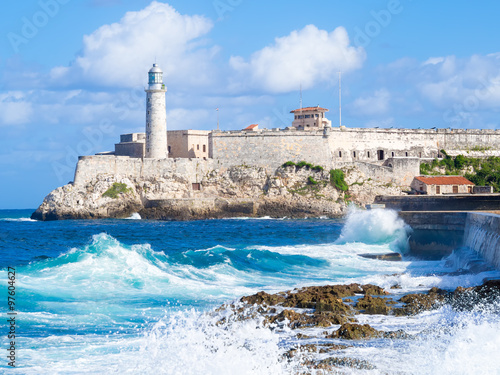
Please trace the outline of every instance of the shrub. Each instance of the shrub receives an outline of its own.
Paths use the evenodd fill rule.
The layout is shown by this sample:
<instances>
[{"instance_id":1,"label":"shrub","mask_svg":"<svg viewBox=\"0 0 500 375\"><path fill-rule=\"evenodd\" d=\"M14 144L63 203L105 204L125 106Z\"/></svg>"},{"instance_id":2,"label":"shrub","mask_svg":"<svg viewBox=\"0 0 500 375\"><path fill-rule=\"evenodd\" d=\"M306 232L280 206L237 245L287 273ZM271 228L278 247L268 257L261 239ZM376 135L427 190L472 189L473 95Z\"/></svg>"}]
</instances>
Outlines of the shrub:
<instances>
[{"instance_id":1,"label":"shrub","mask_svg":"<svg viewBox=\"0 0 500 375\"><path fill-rule=\"evenodd\" d=\"M292 166L296 166L296 164L295 163L291 161L288 161L281 166L285 168L286 167Z\"/></svg>"},{"instance_id":2,"label":"shrub","mask_svg":"<svg viewBox=\"0 0 500 375\"><path fill-rule=\"evenodd\" d=\"M307 169L311 169L313 167L312 164L308 163L304 161L301 161L295 165L299 168L301 168L305 167Z\"/></svg>"},{"instance_id":3,"label":"shrub","mask_svg":"<svg viewBox=\"0 0 500 375\"><path fill-rule=\"evenodd\" d=\"M311 176L309 176L307 182L308 185L316 185L319 183Z\"/></svg>"},{"instance_id":4,"label":"shrub","mask_svg":"<svg viewBox=\"0 0 500 375\"><path fill-rule=\"evenodd\" d=\"M333 186L337 189L345 192L346 191L348 190L348 186L346 182L345 183L344 175L343 171L339 169L333 169L331 170L330 171L330 181L332 185Z\"/></svg>"},{"instance_id":5,"label":"shrub","mask_svg":"<svg viewBox=\"0 0 500 375\"><path fill-rule=\"evenodd\" d=\"M128 193L133 191L129 188L127 186L125 183L117 183L115 182L106 192L101 195L104 197L109 197L113 199L119 198L118 197L118 195L122 193Z\"/></svg>"},{"instance_id":6,"label":"shrub","mask_svg":"<svg viewBox=\"0 0 500 375\"><path fill-rule=\"evenodd\" d=\"M321 166L317 165L316 166L312 166L311 169L311 170L319 172L319 171L323 171L325 169Z\"/></svg>"}]
</instances>

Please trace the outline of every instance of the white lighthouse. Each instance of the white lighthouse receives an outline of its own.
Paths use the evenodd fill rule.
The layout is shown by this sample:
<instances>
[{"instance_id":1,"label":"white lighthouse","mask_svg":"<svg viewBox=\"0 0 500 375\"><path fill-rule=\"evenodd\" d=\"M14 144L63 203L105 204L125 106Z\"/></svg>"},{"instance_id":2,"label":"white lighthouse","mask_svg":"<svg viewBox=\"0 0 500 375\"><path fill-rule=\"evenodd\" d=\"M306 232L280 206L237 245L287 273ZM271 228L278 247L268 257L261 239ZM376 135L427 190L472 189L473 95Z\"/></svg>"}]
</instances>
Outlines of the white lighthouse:
<instances>
[{"instance_id":1,"label":"white lighthouse","mask_svg":"<svg viewBox=\"0 0 500 375\"><path fill-rule=\"evenodd\" d=\"M145 157L150 158L163 159L168 157L167 148L166 104L165 95L167 90L162 77L163 73L156 63L149 71L148 76L148 87L144 90L147 94L146 107L146 144Z\"/></svg>"}]
</instances>

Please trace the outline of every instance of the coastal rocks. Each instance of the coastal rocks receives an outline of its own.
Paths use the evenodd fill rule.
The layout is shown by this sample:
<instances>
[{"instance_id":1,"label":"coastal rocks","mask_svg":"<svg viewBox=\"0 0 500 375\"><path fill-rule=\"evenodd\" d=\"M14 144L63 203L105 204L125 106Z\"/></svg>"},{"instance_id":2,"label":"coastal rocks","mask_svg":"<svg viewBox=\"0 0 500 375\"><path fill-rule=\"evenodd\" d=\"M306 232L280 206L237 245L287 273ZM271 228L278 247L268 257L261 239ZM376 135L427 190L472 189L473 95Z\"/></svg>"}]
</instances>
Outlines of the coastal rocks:
<instances>
[{"instance_id":1,"label":"coastal rocks","mask_svg":"<svg viewBox=\"0 0 500 375\"><path fill-rule=\"evenodd\" d=\"M400 296L401 286L396 285L393 289L400 297L398 301L391 300L396 297L388 293L382 288L370 284L362 285L358 284L313 286L273 294L262 292L249 296L242 297L237 304L230 306L232 313L236 314L237 320L250 319L257 319L263 327L292 334L288 342L292 346L283 354L284 360L300 364L299 374L316 373L315 369L332 373L342 373L351 369L371 370L376 368L371 363L348 356L347 348L370 345L369 340L376 340L375 346L382 340L406 340L416 338L415 334L410 334L402 330L380 330L371 325L357 322L355 318L357 314L411 316L449 304L453 309L471 310L489 305L496 307L500 296L500 280L486 280L482 285L468 288L458 288L453 291L433 288L424 293L413 293ZM365 316L361 319L365 322L370 318ZM294 333L288 329L300 331ZM373 320L379 322L380 317Z\"/></svg>"},{"instance_id":2,"label":"coastal rocks","mask_svg":"<svg viewBox=\"0 0 500 375\"><path fill-rule=\"evenodd\" d=\"M38 220L81 219L91 219L115 217L122 218L128 217L142 208L142 203L140 197L135 191L134 186L130 180L126 179L105 178L103 175L101 178L97 179L82 189L70 184L60 187L53 191L45 198L43 203L33 214L31 218ZM128 189L126 193L121 193L114 199L103 195L113 184L118 182L126 185Z\"/></svg>"},{"instance_id":3,"label":"coastal rocks","mask_svg":"<svg viewBox=\"0 0 500 375\"><path fill-rule=\"evenodd\" d=\"M368 295L358 300L355 307L362 312L366 314L375 314L388 315L392 308L386 304L388 302L387 299L374 297Z\"/></svg>"},{"instance_id":4,"label":"coastal rocks","mask_svg":"<svg viewBox=\"0 0 500 375\"><path fill-rule=\"evenodd\" d=\"M360 324L347 323L342 325L339 329L335 331L331 334L326 336L326 338L340 339L351 340L364 340L376 338L401 339L405 339L409 337L404 331L400 330L396 331L392 331L386 332L377 330L367 324L360 325Z\"/></svg>"},{"instance_id":5,"label":"coastal rocks","mask_svg":"<svg viewBox=\"0 0 500 375\"><path fill-rule=\"evenodd\" d=\"M51 192L37 210L33 213L32 218L39 220L117 218L126 218L137 212L145 219L178 220L189 220L243 216L254 217L262 216L300 218L315 217L337 217L346 213L348 203L353 202L361 206L367 203L372 203L375 195L399 193L384 185L370 180L352 185L347 193L337 190L329 181L329 172L322 170L312 170L305 168L281 167L273 171L260 167L243 166L215 169L194 179L200 183L194 183L184 173L164 172L157 177L135 178L110 173L97 175L83 184L68 184ZM116 184L125 184L128 189L112 197L102 196ZM355 168L348 173L357 173L357 181L364 178Z\"/></svg>"},{"instance_id":6,"label":"coastal rocks","mask_svg":"<svg viewBox=\"0 0 500 375\"><path fill-rule=\"evenodd\" d=\"M393 310L395 315L399 316L406 315L415 315L420 313L424 311L435 309L441 307L447 299L448 292L437 288L433 288L426 294L409 294L404 296L399 300L405 304L403 307L394 308Z\"/></svg>"}]
</instances>

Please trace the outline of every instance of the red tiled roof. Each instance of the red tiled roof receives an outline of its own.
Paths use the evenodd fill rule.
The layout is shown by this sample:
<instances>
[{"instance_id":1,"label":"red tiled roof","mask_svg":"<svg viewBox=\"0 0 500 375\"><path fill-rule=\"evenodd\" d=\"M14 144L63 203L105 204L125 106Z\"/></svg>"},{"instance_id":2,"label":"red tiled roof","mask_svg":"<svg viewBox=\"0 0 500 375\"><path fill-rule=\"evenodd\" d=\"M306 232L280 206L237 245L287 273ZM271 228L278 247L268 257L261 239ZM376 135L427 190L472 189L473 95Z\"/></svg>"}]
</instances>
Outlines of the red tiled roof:
<instances>
[{"instance_id":1,"label":"red tiled roof","mask_svg":"<svg viewBox=\"0 0 500 375\"><path fill-rule=\"evenodd\" d=\"M316 107L305 107L301 109L297 109L290 112L291 113L301 112L301 110L304 111L317 111L328 112L329 110L318 106Z\"/></svg>"},{"instance_id":2,"label":"red tiled roof","mask_svg":"<svg viewBox=\"0 0 500 375\"><path fill-rule=\"evenodd\" d=\"M418 176L414 178L428 185L473 185L475 184L464 177L460 176L438 176L434 177L430 176Z\"/></svg>"},{"instance_id":3,"label":"red tiled roof","mask_svg":"<svg viewBox=\"0 0 500 375\"><path fill-rule=\"evenodd\" d=\"M258 127L258 124L253 124L244 129L242 130L252 130L257 127Z\"/></svg>"}]
</instances>

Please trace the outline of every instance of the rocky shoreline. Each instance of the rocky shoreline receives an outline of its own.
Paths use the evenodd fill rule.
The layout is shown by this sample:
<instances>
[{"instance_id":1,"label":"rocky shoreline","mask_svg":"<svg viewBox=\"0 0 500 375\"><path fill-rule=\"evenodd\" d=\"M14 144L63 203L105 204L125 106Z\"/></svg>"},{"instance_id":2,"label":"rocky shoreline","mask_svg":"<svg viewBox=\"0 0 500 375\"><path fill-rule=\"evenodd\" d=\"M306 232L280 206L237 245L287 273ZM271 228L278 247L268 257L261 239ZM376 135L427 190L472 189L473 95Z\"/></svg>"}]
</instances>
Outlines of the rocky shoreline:
<instances>
[{"instance_id":1,"label":"rocky shoreline","mask_svg":"<svg viewBox=\"0 0 500 375\"><path fill-rule=\"evenodd\" d=\"M315 170L305 167L291 166L281 167L271 172L261 167L239 166L226 169L219 169L211 171L202 177L198 190L181 174L173 174L153 179L134 179L124 176L109 174L101 174L84 185L68 184L52 191L33 214L32 219L43 220L126 218L137 212L143 219L174 220L189 220L236 217L260 217L267 216L279 218L334 217L344 216L350 203L362 206L372 203L376 195L399 195L404 187L393 184L381 183L370 179L357 169L352 167L343 170L348 190L344 191L333 184L329 172L319 168Z\"/></svg>"},{"instance_id":2,"label":"rocky shoreline","mask_svg":"<svg viewBox=\"0 0 500 375\"><path fill-rule=\"evenodd\" d=\"M394 294L374 285L362 285L356 284L342 285L313 286L272 294L262 292L249 296L242 297L237 303L223 306L216 311L220 312L228 312L233 320L261 319L264 327L273 330L290 329L297 332L294 336L297 342L284 355L284 360L298 359L303 369L299 374L306 374L313 370L323 370L334 373L347 368L369 370L377 368L367 361L348 357L342 354L344 350L352 347L355 342L370 340L403 340L414 339L416 335L408 334L402 330L392 331L380 331L367 324L360 324L357 317L363 314L377 315L414 316L423 312L440 308L446 305L457 311L469 311L480 306L485 306L500 299L500 280L488 280L481 285L467 288L459 287L452 291L433 288L424 293L407 294L396 298ZM227 324L230 318L224 317L217 324ZM391 291L399 289L399 285L393 285Z\"/></svg>"}]
</instances>

